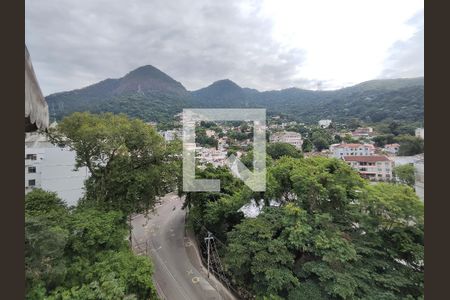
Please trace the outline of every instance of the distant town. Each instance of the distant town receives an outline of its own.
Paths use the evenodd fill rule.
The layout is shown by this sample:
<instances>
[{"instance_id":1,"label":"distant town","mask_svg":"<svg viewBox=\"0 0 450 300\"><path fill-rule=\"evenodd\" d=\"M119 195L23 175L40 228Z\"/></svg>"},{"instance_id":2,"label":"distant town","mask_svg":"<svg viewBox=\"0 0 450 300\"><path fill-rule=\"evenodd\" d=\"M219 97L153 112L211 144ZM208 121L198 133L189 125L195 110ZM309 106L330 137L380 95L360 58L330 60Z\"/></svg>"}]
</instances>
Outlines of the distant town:
<instances>
[{"instance_id":1,"label":"distant town","mask_svg":"<svg viewBox=\"0 0 450 300\"><path fill-rule=\"evenodd\" d=\"M396 180L394 172L395 167L407 164L414 166L415 174L415 191L420 198L424 200L424 157L423 153L407 155L401 153L402 144L396 143L377 143L382 133L378 132L371 127L358 127L352 130L344 124L335 123L329 119L320 120L315 124L308 124L285 120L279 116L272 116L267 120L266 131L269 143L283 143L291 145L303 153L305 157L318 156L340 159L344 161L359 173L362 177L374 182L383 181L391 182ZM35 132L27 134L25 141L25 165L26 169L25 188L26 193L34 188L41 188L55 192L71 205L76 205L77 200L82 197L84 180L88 178L90 172L84 167L74 171L75 159L75 153L65 148L61 148L52 144L41 134ZM210 164L216 167L225 165L225 161L230 154L235 154L237 158L243 157L252 147L252 124L245 122L203 122L197 125L195 150L197 163L201 167ZM175 117L171 129L157 131L167 142L182 138L182 114L178 113ZM414 137L424 140L424 128L416 128ZM149 126L159 127L157 122L147 122ZM319 134L323 135L315 140L313 136ZM327 138L334 143L327 144ZM49 126L57 126L55 122Z\"/></svg>"}]
</instances>

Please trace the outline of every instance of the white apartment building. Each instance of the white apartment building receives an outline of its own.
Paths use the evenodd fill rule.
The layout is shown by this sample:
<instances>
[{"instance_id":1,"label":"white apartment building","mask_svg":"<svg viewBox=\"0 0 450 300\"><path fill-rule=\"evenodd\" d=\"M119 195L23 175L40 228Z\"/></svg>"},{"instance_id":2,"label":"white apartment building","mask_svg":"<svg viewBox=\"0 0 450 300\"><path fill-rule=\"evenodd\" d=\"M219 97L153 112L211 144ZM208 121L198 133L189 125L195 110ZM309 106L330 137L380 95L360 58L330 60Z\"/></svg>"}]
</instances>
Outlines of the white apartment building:
<instances>
[{"instance_id":1,"label":"white apartment building","mask_svg":"<svg viewBox=\"0 0 450 300\"><path fill-rule=\"evenodd\" d=\"M52 144L44 136L37 133L27 133L25 139L25 194L35 188L41 188L48 191L56 192L61 199L65 201L68 205L76 205L78 201L84 194L84 181L91 175L85 166L74 172L75 164L75 152L68 149L59 147Z\"/></svg>"},{"instance_id":2,"label":"white apartment building","mask_svg":"<svg viewBox=\"0 0 450 300\"><path fill-rule=\"evenodd\" d=\"M162 131L158 132L163 136L165 141L172 141L176 139L177 138L181 138L181 132L177 130L168 130L166 131Z\"/></svg>"},{"instance_id":3,"label":"white apartment building","mask_svg":"<svg viewBox=\"0 0 450 300\"><path fill-rule=\"evenodd\" d=\"M319 120L318 125L319 123L319 126L323 128L327 128L331 125L332 121L333 120L326 119L322 119L324 120Z\"/></svg>"},{"instance_id":4,"label":"white apartment building","mask_svg":"<svg viewBox=\"0 0 450 300\"><path fill-rule=\"evenodd\" d=\"M415 136L424 139L424 128L417 128L415 131Z\"/></svg>"},{"instance_id":5,"label":"white apartment building","mask_svg":"<svg viewBox=\"0 0 450 300\"><path fill-rule=\"evenodd\" d=\"M283 131L285 132L279 132L272 134L271 134L269 139L271 143L281 142L290 144L297 148L301 150L303 142L302 137L300 133L288 131Z\"/></svg>"},{"instance_id":6,"label":"white apartment building","mask_svg":"<svg viewBox=\"0 0 450 300\"><path fill-rule=\"evenodd\" d=\"M352 144L340 143L342 144L334 144L330 146L330 148L331 156L335 158L342 158L345 156L369 156L374 155L375 151L375 147L373 145L369 144L360 144L356 143Z\"/></svg>"},{"instance_id":7,"label":"white apartment building","mask_svg":"<svg viewBox=\"0 0 450 300\"><path fill-rule=\"evenodd\" d=\"M395 163L386 156L380 155L372 155L370 156L344 156L342 159L350 165L354 169L359 172L362 177L375 181L379 181L390 180L393 178L392 173Z\"/></svg>"}]
</instances>

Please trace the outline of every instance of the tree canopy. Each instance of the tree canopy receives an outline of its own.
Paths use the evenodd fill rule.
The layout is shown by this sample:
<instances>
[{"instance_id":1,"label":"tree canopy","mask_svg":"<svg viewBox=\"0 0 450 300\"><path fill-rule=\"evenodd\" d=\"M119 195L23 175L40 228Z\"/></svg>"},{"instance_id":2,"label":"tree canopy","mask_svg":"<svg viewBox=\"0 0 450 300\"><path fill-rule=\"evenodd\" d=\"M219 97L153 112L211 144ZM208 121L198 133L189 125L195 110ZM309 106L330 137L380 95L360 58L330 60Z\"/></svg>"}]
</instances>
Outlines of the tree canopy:
<instances>
[{"instance_id":1,"label":"tree canopy","mask_svg":"<svg viewBox=\"0 0 450 300\"><path fill-rule=\"evenodd\" d=\"M65 118L58 124L57 128L50 131L49 136L54 143L66 146L76 151L76 167L86 166L90 172L90 176L86 183L86 195L84 201L93 202L96 207L102 207L107 210L120 210L126 214L144 212L153 207L156 197L164 194L174 188L176 182L172 173L168 172L172 167L177 156L170 152L172 148L164 143L163 139L152 127L137 119L130 119L124 115L114 115L110 113L97 115L86 113L75 113Z\"/></svg>"},{"instance_id":2,"label":"tree canopy","mask_svg":"<svg viewBox=\"0 0 450 300\"><path fill-rule=\"evenodd\" d=\"M248 290L259 299L340 299L423 299L423 204L409 186L385 183L369 184L347 165L339 160L319 157L307 158L294 158L286 156L272 162L268 170L267 179L268 185L265 193L253 193L244 186L236 185L225 193L214 196L202 192L201 210L199 203L190 202L197 226L204 226L224 243L220 249L226 271L238 287ZM263 199L266 204L256 218L246 218L237 210L252 199ZM277 200L280 206L269 206L269 200Z\"/></svg>"},{"instance_id":3,"label":"tree canopy","mask_svg":"<svg viewBox=\"0 0 450 300\"><path fill-rule=\"evenodd\" d=\"M101 300L130 299L156 299L156 292L151 279L153 267L148 257L135 256L128 247L125 239L127 231L122 213L118 211L105 212L90 208L77 208L69 210L55 194L36 189L26 195L25 216L25 251L26 285L27 299L36 300L84 299Z\"/></svg>"}]
</instances>

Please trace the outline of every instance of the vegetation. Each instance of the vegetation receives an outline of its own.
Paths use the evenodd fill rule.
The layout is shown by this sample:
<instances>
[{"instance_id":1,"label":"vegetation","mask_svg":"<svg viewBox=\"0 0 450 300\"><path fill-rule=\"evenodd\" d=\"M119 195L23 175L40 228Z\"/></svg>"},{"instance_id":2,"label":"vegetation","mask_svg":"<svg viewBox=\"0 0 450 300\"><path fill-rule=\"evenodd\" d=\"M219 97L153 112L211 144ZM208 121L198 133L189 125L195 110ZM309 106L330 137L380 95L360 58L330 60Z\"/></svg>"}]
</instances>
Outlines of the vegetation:
<instances>
[{"instance_id":1,"label":"vegetation","mask_svg":"<svg viewBox=\"0 0 450 300\"><path fill-rule=\"evenodd\" d=\"M25 251L26 285L27 299L33 300L80 299L104 300L127 299L157 299L156 292L151 279L153 268L152 264L147 257L136 256L131 252L125 239L127 233L125 217L120 211L113 211L105 212L91 208L78 208L70 210L64 204L55 194L37 189L25 195Z\"/></svg>"},{"instance_id":2,"label":"vegetation","mask_svg":"<svg viewBox=\"0 0 450 300\"><path fill-rule=\"evenodd\" d=\"M397 136L396 140L400 145L398 155L403 156L409 156L419 154L424 152L424 140L418 137L407 135L403 135L398 137Z\"/></svg>"},{"instance_id":3,"label":"vegetation","mask_svg":"<svg viewBox=\"0 0 450 300\"><path fill-rule=\"evenodd\" d=\"M119 79L108 79L93 85L77 90L50 95L46 97L52 115L59 119L74 112L88 111L94 113L110 112L115 113L124 113L131 117L136 117L146 121L167 121L184 108L190 107L199 108L242 108L255 107L266 108L269 115L283 115L290 119L304 122L315 123L321 119L330 119L339 122L355 119L354 126L359 122L375 123L398 121L410 123L424 120L424 91L423 78L383 80L368 81L354 86L333 91L315 91L292 88L276 91L260 92L254 89L242 88L230 80L222 80L197 91L189 92L178 82L152 66L143 66Z\"/></svg>"},{"instance_id":4,"label":"vegetation","mask_svg":"<svg viewBox=\"0 0 450 300\"><path fill-rule=\"evenodd\" d=\"M267 145L266 149L267 155L272 156L270 157L274 159L278 159L283 156L287 156L291 157L298 158L302 157L302 152L300 151L292 145L287 143L271 143Z\"/></svg>"},{"instance_id":5,"label":"vegetation","mask_svg":"<svg viewBox=\"0 0 450 300\"><path fill-rule=\"evenodd\" d=\"M313 151L313 148L314 146L310 139L304 139L302 146L302 151L305 152L309 152Z\"/></svg>"},{"instance_id":6,"label":"vegetation","mask_svg":"<svg viewBox=\"0 0 450 300\"><path fill-rule=\"evenodd\" d=\"M329 148L329 147L334 141L334 140L331 134L326 129L318 128L313 128L311 132L310 137L312 143L317 151L321 151Z\"/></svg>"},{"instance_id":7,"label":"vegetation","mask_svg":"<svg viewBox=\"0 0 450 300\"><path fill-rule=\"evenodd\" d=\"M124 115L79 113L75 113L62 120L56 128L50 130L48 135L55 144L67 146L76 151L76 167L87 167L92 175L85 183L86 194L77 207L69 209L55 194L37 189L26 195L25 210L26 243L25 247L27 299L44 299L53 300L76 299L108 300L123 299L157 299L156 293L152 281L153 266L148 257L134 256L126 239L127 235L131 240L131 224L126 224L132 213L145 213L154 206L156 197L174 189L179 182L180 166L179 155L180 147L179 142L165 143L152 127L139 120L132 120Z\"/></svg>"},{"instance_id":8,"label":"vegetation","mask_svg":"<svg viewBox=\"0 0 450 300\"><path fill-rule=\"evenodd\" d=\"M398 178L401 183L406 184L412 187L415 185L415 169L413 164L403 164L405 165L400 165L395 167L393 171L394 171L395 176Z\"/></svg>"},{"instance_id":9,"label":"vegetation","mask_svg":"<svg viewBox=\"0 0 450 300\"><path fill-rule=\"evenodd\" d=\"M235 285L248 290L259 299L351 299L423 299L423 204L409 186L384 183L370 185L346 164L338 160L319 157L305 159L301 158L283 157L271 163L268 172L268 185L265 193L254 193L234 180L225 169L209 169L204 173L198 173L203 178L220 178L223 185L221 193L188 193L187 204L191 207L189 219L202 239L201 226L205 227L224 243L220 249L225 268ZM246 218L237 210L252 199L264 199L266 206L256 218ZM281 207L269 207L268 199L276 199L281 203Z\"/></svg>"},{"instance_id":10,"label":"vegetation","mask_svg":"<svg viewBox=\"0 0 450 300\"><path fill-rule=\"evenodd\" d=\"M118 210L127 216L133 213L144 213L153 207L156 197L164 194L173 189L176 182L173 174L175 157L171 155L172 147L166 147L161 136L150 126L137 119L130 119L124 115L114 115L110 113L98 115L87 113L75 113L61 120L56 129L50 131L49 135L53 142L63 144L76 151L76 167L87 167L91 174L86 183L86 199L82 200L82 205L94 205L105 210Z\"/></svg>"}]
</instances>

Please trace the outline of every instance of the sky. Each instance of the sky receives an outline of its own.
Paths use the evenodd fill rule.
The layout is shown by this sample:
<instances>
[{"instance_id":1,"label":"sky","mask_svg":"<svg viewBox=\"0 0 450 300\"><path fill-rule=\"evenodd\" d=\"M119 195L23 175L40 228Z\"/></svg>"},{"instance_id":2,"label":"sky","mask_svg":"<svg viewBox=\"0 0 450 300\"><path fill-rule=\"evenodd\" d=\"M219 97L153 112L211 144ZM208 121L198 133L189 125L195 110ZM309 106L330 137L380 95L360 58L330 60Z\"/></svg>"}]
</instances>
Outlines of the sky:
<instances>
[{"instance_id":1,"label":"sky","mask_svg":"<svg viewBox=\"0 0 450 300\"><path fill-rule=\"evenodd\" d=\"M240 0L217 1L213 0L106 0L25 0L25 41L30 53L35 72L44 95L80 88L108 78L119 78L142 65L153 65L184 85L189 91L205 87L218 80L230 79L242 87L254 88L263 91L295 87L309 89L336 89L373 79L418 77L424 75L424 2L415 0Z\"/></svg>"}]
</instances>

